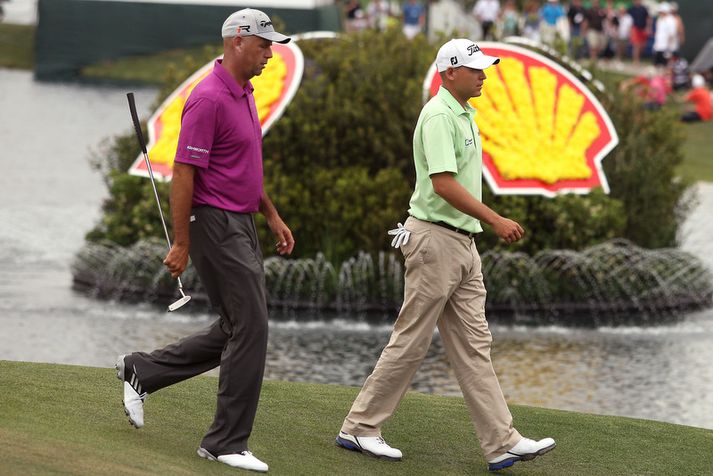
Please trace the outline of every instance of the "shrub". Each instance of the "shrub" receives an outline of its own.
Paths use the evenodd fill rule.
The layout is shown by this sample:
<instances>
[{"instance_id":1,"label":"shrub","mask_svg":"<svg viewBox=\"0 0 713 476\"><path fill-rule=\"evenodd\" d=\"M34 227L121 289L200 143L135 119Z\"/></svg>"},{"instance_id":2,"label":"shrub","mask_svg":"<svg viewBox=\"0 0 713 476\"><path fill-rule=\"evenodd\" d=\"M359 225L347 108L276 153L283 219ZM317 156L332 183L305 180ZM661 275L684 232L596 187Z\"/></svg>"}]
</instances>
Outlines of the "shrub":
<instances>
[{"instance_id":1,"label":"shrub","mask_svg":"<svg viewBox=\"0 0 713 476\"><path fill-rule=\"evenodd\" d=\"M675 168L684 160L681 145L685 138L676 110L666 110L650 112L644 110L641 103L635 96L621 94L611 82L608 88L609 94L601 98L604 106L611 116L621 142L602 163L611 187L611 198L622 202L627 215L627 222L622 236L643 247L652 248L674 246L676 242L676 232L685 217L691 203L683 198L688 185L675 176Z\"/></svg>"},{"instance_id":2,"label":"shrub","mask_svg":"<svg viewBox=\"0 0 713 476\"><path fill-rule=\"evenodd\" d=\"M298 241L293 257L311 257L322 251L328 261L338 263L362 250L374 255L390 248L386 231L405 218L414 179L412 159L412 132L422 105L422 81L437 49L421 37L409 42L397 30L346 35L337 40L312 40L299 42L305 56L305 72L300 89L283 116L264 138L265 187ZM565 195L553 199L531 196L494 196L484 184L484 202L502 214L520 222L526 230L526 238L508 249L534 254L545 249L581 249L619 236L645 247L673 246L675 233L686 208L681 199L686 186L674 178L674 168L681 160L681 131L669 112L645 113L635 99L620 96L611 84L607 94L599 94L620 135L620 144L603 162L612 192L607 196L600 190L585 196ZM125 171L139 152L131 133L115 139L96 162L106 178L111 194L103 206L104 218L86 238L95 241L106 239L126 246L145 236L163 237L148 180L126 176ZM218 50L206 47L203 58L188 58L185 64L171 69L162 98L198 67L214 57ZM505 247L488 228L478 241L484 249L498 249ZM265 226L259 226L265 256L272 255L274 240ZM160 184L165 212L168 204L167 186Z\"/></svg>"},{"instance_id":3,"label":"shrub","mask_svg":"<svg viewBox=\"0 0 713 476\"><path fill-rule=\"evenodd\" d=\"M508 195L494 196L486 186L484 190L484 202L503 215L515 220L522 225L526 233L524 239L513 245L507 245L496 236L489 227L485 226L483 235L477 241L485 249L503 250L508 249L522 251L532 255L544 249L569 249L580 250L616 237L621 237L625 231L627 216L623 203L605 194L600 188L587 195L562 195L551 199L538 196L516 196Z\"/></svg>"},{"instance_id":4,"label":"shrub","mask_svg":"<svg viewBox=\"0 0 713 476\"><path fill-rule=\"evenodd\" d=\"M301 175L277 174L268 183L268 193L274 197L279 197L279 207L297 239L295 256L312 256L321 252L333 262L339 262L353 256L357 250L382 250L387 239L386 227L392 226L404 216L404 204L408 202L411 192L409 182L397 168L384 168L371 176L365 167L347 167L342 169L315 168L308 179ZM271 245L274 240L271 236L263 236L260 242ZM260 231L265 235L270 231L262 225Z\"/></svg>"}]
</instances>

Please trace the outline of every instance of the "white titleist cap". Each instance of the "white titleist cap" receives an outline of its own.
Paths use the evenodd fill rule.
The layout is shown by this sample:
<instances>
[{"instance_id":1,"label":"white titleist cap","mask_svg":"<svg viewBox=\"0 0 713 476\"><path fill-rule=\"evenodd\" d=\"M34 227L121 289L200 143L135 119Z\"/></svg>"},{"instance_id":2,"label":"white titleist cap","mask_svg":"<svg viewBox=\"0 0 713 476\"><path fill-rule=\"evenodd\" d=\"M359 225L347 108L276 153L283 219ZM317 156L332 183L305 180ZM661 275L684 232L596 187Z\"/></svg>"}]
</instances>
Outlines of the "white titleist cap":
<instances>
[{"instance_id":1,"label":"white titleist cap","mask_svg":"<svg viewBox=\"0 0 713 476\"><path fill-rule=\"evenodd\" d=\"M439 72L445 71L449 68L455 68L463 66L473 69L484 69L495 64L499 63L500 59L496 57L485 55L478 46L473 41L466 39L452 39L446 43L439 49L436 59L436 65Z\"/></svg>"},{"instance_id":2,"label":"white titleist cap","mask_svg":"<svg viewBox=\"0 0 713 476\"><path fill-rule=\"evenodd\" d=\"M256 36L278 43L288 43L291 38L275 31L269 17L264 12L254 9L247 8L235 12L226 19L222 27L222 38L231 38L237 36Z\"/></svg>"}]
</instances>

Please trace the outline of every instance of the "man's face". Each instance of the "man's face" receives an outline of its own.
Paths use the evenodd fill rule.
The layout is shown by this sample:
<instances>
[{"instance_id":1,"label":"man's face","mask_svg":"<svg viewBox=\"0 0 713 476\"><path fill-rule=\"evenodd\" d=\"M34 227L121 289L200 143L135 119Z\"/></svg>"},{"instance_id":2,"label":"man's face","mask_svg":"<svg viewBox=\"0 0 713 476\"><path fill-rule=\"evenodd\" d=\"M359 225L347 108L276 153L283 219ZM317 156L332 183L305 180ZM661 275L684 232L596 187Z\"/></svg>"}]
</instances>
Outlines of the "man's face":
<instances>
[{"instance_id":1,"label":"man's face","mask_svg":"<svg viewBox=\"0 0 713 476\"><path fill-rule=\"evenodd\" d=\"M487 77L484 71L482 70L465 67L460 67L455 69L454 70L454 84L456 89L461 97L466 98L478 97L481 96L484 82Z\"/></svg>"},{"instance_id":2,"label":"man's face","mask_svg":"<svg viewBox=\"0 0 713 476\"><path fill-rule=\"evenodd\" d=\"M240 37L240 43L238 47L239 55L239 63L244 70L251 77L260 75L265 67L269 59L273 56L271 48L272 42L268 40L255 36Z\"/></svg>"}]
</instances>

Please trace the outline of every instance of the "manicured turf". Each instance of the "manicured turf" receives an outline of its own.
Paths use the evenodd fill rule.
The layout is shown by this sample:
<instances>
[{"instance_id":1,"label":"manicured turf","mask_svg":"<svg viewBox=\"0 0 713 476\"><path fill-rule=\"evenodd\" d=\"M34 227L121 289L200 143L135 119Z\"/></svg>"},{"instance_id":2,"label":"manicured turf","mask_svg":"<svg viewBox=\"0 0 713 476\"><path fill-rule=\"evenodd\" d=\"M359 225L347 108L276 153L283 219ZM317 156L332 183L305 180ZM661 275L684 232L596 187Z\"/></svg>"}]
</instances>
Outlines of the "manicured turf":
<instances>
[{"instance_id":1,"label":"manicured turf","mask_svg":"<svg viewBox=\"0 0 713 476\"><path fill-rule=\"evenodd\" d=\"M0 24L0 67L23 69L32 69L34 65L34 39L35 27L26 25Z\"/></svg>"},{"instance_id":2,"label":"manicured turf","mask_svg":"<svg viewBox=\"0 0 713 476\"><path fill-rule=\"evenodd\" d=\"M196 58L213 57L213 53L206 53L204 48L200 48L169 50L158 54L138 56L116 59L85 67L81 72L82 76L86 79L102 81L140 83L162 85L175 65L182 65L191 57Z\"/></svg>"},{"instance_id":3,"label":"manicured turf","mask_svg":"<svg viewBox=\"0 0 713 476\"><path fill-rule=\"evenodd\" d=\"M688 139L683 143L684 161L677 169L678 174L688 181L706 181L713 182L713 121L699 123L685 124L682 126Z\"/></svg>"},{"instance_id":4,"label":"manicured turf","mask_svg":"<svg viewBox=\"0 0 713 476\"><path fill-rule=\"evenodd\" d=\"M198 377L150 395L146 404L146 427L137 431L128 424L121 406L121 386L112 369L0 361L0 474L143 475L246 474L226 466L201 459L194 454L203 433L211 422L217 381L216 377ZM406 454L402 462L385 462L335 447L334 437L356 393L357 388L267 381L264 386L255 429L251 441L251 450L269 464L273 475L465 475L488 474L462 399L409 393L393 418L384 428L384 436ZM512 406L517 429L533 437L554 436L559 446L551 453L533 461L517 463L500 474L552 475L679 474L708 475L713 467L713 431L635 419L591 415L529 407ZM653 396L642 396L642 405L648 404Z\"/></svg>"}]
</instances>

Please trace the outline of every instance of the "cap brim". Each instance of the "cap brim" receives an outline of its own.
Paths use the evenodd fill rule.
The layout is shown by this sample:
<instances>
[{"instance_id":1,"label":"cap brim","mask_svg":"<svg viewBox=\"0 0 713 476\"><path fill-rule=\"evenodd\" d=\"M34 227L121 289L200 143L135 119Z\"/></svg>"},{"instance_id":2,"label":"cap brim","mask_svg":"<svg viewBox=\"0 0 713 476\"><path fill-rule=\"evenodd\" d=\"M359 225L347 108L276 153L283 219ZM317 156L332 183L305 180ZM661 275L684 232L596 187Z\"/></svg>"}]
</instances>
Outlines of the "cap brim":
<instances>
[{"instance_id":1,"label":"cap brim","mask_svg":"<svg viewBox=\"0 0 713 476\"><path fill-rule=\"evenodd\" d=\"M472 69L477 69L482 70L487 68L500 62L500 58L486 55L483 55L475 59L469 63L462 65L468 67Z\"/></svg>"},{"instance_id":2,"label":"cap brim","mask_svg":"<svg viewBox=\"0 0 713 476\"><path fill-rule=\"evenodd\" d=\"M276 43L285 44L292 40L287 36L277 32L267 32L263 33L257 33L253 35Z\"/></svg>"}]
</instances>

